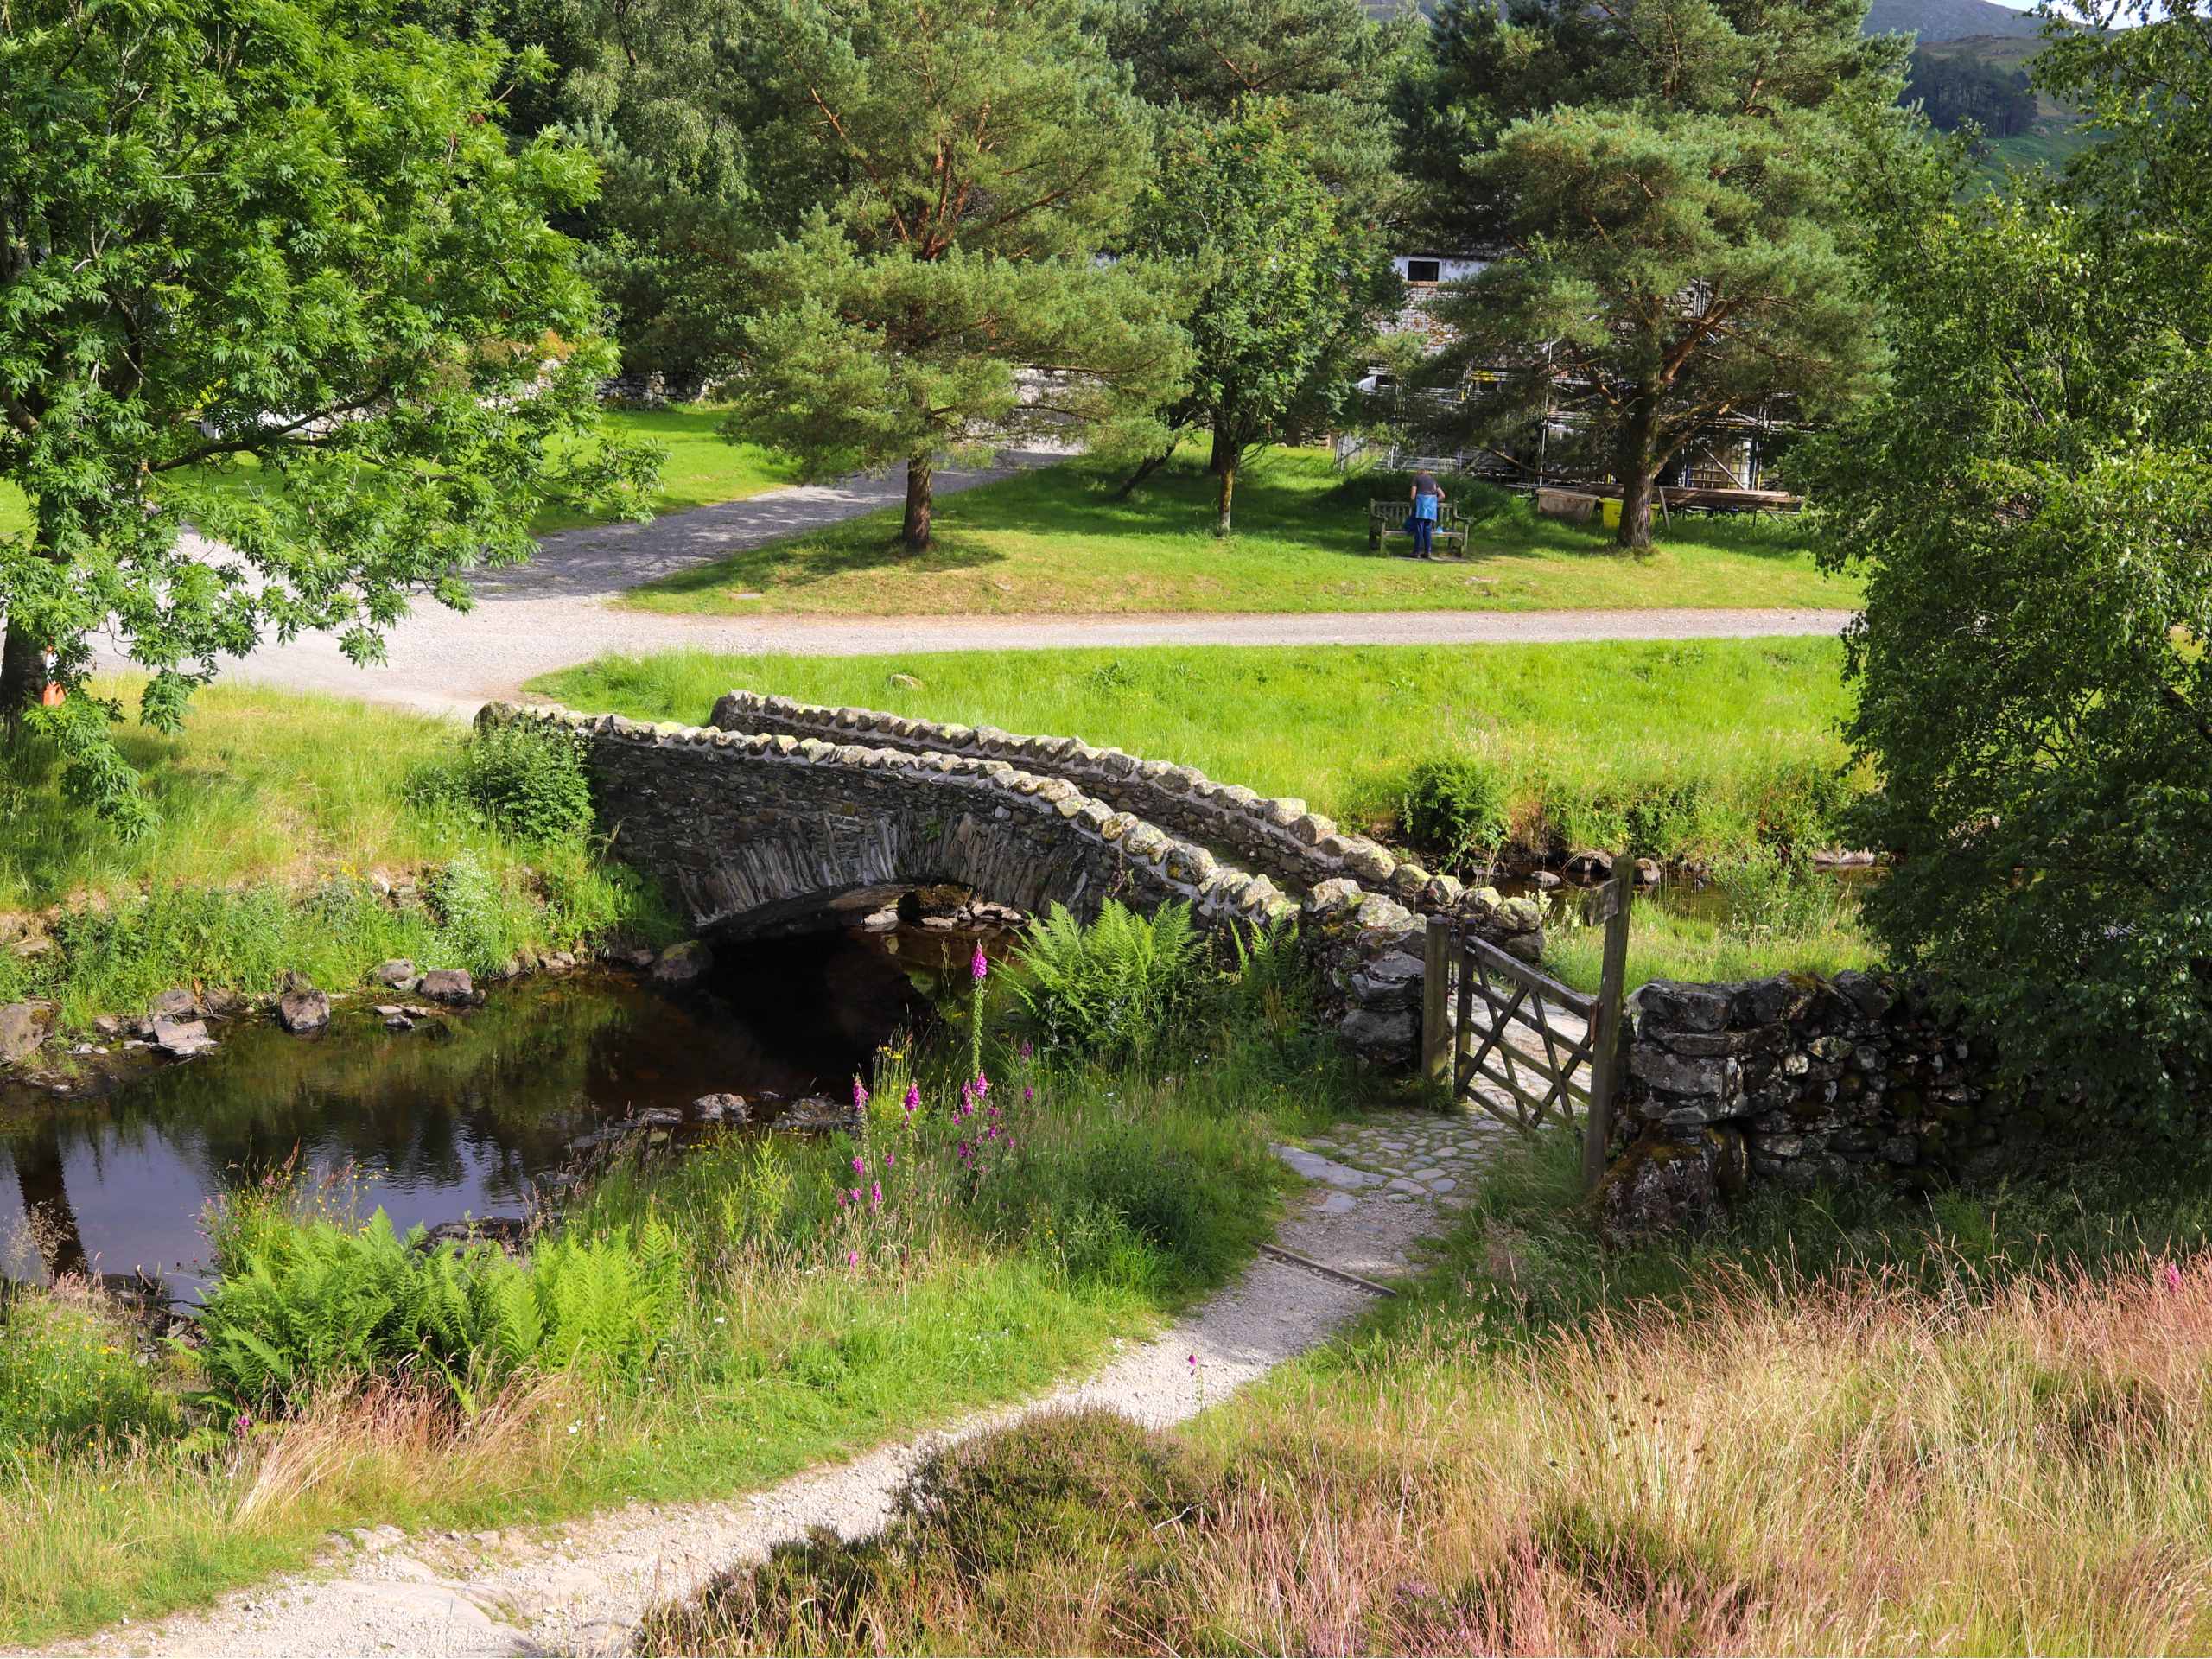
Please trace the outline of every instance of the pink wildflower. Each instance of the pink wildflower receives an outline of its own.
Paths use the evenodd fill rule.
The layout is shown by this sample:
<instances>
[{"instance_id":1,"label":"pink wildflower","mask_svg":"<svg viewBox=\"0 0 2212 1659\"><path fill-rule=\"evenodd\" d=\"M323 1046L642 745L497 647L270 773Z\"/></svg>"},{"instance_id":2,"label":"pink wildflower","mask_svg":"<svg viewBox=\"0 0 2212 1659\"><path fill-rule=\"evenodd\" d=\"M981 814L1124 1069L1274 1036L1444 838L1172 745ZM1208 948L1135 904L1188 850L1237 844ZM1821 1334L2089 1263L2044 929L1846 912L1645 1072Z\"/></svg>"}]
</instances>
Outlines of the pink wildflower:
<instances>
[{"instance_id":1,"label":"pink wildflower","mask_svg":"<svg viewBox=\"0 0 2212 1659\"><path fill-rule=\"evenodd\" d=\"M990 1085L987 1074L979 1072L973 1084L974 1093L979 1101L988 1095Z\"/></svg>"},{"instance_id":2,"label":"pink wildflower","mask_svg":"<svg viewBox=\"0 0 2212 1659\"><path fill-rule=\"evenodd\" d=\"M988 961L979 943L975 948L970 965L971 976L975 983L980 986L987 978L988 971Z\"/></svg>"},{"instance_id":3,"label":"pink wildflower","mask_svg":"<svg viewBox=\"0 0 2212 1659\"><path fill-rule=\"evenodd\" d=\"M880 1207L883 1201L880 1183L877 1182L871 1185L871 1202L874 1206Z\"/></svg>"},{"instance_id":4,"label":"pink wildflower","mask_svg":"<svg viewBox=\"0 0 2212 1659\"><path fill-rule=\"evenodd\" d=\"M904 1101L904 1109L909 1116L921 1106L921 1099L917 1084L910 1083Z\"/></svg>"},{"instance_id":5,"label":"pink wildflower","mask_svg":"<svg viewBox=\"0 0 2212 1659\"><path fill-rule=\"evenodd\" d=\"M856 1204L861 1200L862 1195L861 1190L857 1187L850 1190L849 1196L851 1202Z\"/></svg>"},{"instance_id":6,"label":"pink wildflower","mask_svg":"<svg viewBox=\"0 0 2212 1659\"><path fill-rule=\"evenodd\" d=\"M1025 1039L1020 1044L1018 1051L1020 1058L1025 1062L1030 1060L1033 1053L1033 1046L1029 1039Z\"/></svg>"},{"instance_id":7,"label":"pink wildflower","mask_svg":"<svg viewBox=\"0 0 2212 1659\"><path fill-rule=\"evenodd\" d=\"M1033 1103L1035 1096L1034 1087L1025 1085L1023 1091L1023 1097L1025 1103Z\"/></svg>"},{"instance_id":8,"label":"pink wildflower","mask_svg":"<svg viewBox=\"0 0 2212 1659\"><path fill-rule=\"evenodd\" d=\"M2172 1262L2164 1264L2163 1274L2167 1289L2171 1292L2177 1292L2182 1288L2183 1278L2179 1268Z\"/></svg>"},{"instance_id":9,"label":"pink wildflower","mask_svg":"<svg viewBox=\"0 0 2212 1659\"><path fill-rule=\"evenodd\" d=\"M849 1251L848 1259L848 1267L856 1267L859 1261L858 1253L856 1249Z\"/></svg>"},{"instance_id":10,"label":"pink wildflower","mask_svg":"<svg viewBox=\"0 0 2212 1659\"><path fill-rule=\"evenodd\" d=\"M895 1163L895 1153L887 1149L883 1158L883 1166L887 1169L893 1166Z\"/></svg>"},{"instance_id":11,"label":"pink wildflower","mask_svg":"<svg viewBox=\"0 0 2212 1659\"><path fill-rule=\"evenodd\" d=\"M865 1158L861 1155L855 1155L851 1161L851 1166L855 1174L865 1173L866 1168Z\"/></svg>"},{"instance_id":12,"label":"pink wildflower","mask_svg":"<svg viewBox=\"0 0 2212 1659\"><path fill-rule=\"evenodd\" d=\"M855 1108L861 1108L866 1106L870 1097L868 1092L856 1074L853 1082L853 1101Z\"/></svg>"}]
</instances>

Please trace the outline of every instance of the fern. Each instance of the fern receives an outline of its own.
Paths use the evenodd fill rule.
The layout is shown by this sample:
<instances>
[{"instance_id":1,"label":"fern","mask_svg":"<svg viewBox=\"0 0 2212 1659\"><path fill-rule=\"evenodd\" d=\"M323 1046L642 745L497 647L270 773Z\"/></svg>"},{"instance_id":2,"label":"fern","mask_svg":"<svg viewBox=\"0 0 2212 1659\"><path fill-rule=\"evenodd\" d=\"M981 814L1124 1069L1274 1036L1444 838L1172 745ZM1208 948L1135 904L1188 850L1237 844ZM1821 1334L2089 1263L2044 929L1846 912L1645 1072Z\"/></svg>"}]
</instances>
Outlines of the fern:
<instances>
[{"instance_id":1,"label":"fern","mask_svg":"<svg viewBox=\"0 0 2212 1659\"><path fill-rule=\"evenodd\" d=\"M358 1229L294 1217L268 1198L234 1202L214 1229L219 1280L202 1312L200 1360L216 1395L240 1405L277 1405L321 1381L375 1374L435 1379L467 1410L479 1389L534 1364L551 1370L588 1365L630 1381L640 1376L681 1309L685 1263L676 1236L658 1220L649 1220L634 1240L623 1230L588 1242L565 1235L539 1241L524 1262L488 1244L429 1247L422 1229L399 1238L381 1210Z\"/></svg>"},{"instance_id":2,"label":"fern","mask_svg":"<svg viewBox=\"0 0 2212 1659\"><path fill-rule=\"evenodd\" d=\"M1017 961L1013 983L1023 1024L1040 1042L1104 1057L1146 1053L1154 1046L1198 988L1205 964L1204 943L1186 905L1169 905L1147 918L1109 899L1096 920L1085 927L1058 904L1043 920L1033 922Z\"/></svg>"}]
</instances>

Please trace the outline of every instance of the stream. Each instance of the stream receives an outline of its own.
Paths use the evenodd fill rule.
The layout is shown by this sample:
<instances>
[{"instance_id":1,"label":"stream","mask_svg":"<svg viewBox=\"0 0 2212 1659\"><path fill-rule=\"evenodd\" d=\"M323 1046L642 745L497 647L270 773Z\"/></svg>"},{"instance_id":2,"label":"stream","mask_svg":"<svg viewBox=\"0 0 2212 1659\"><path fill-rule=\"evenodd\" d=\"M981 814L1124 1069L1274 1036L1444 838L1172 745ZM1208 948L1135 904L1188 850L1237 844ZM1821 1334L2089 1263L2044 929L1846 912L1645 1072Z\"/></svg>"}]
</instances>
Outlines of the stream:
<instances>
[{"instance_id":1,"label":"stream","mask_svg":"<svg viewBox=\"0 0 2212 1659\"><path fill-rule=\"evenodd\" d=\"M672 992L617 972L590 970L489 985L484 1007L439 1013L404 1032L387 1031L366 992L337 1003L327 1031L302 1037L251 1016L212 1026L220 1046L188 1063L159 1065L102 1096L56 1103L44 1095L0 1093L0 1276L41 1283L60 1272L148 1273L190 1300L206 1274L203 1213L209 1201L291 1161L309 1177L351 1185L358 1214L384 1207L396 1227L526 1214L543 1179L571 1162L570 1143L598 1125L718 1093L789 1100L816 1093L842 1098L886 1036L929 1019L938 995L964 978L972 937L900 928L895 934L829 933L717 949L715 969L699 986Z\"/></svg>"}]
</instances>

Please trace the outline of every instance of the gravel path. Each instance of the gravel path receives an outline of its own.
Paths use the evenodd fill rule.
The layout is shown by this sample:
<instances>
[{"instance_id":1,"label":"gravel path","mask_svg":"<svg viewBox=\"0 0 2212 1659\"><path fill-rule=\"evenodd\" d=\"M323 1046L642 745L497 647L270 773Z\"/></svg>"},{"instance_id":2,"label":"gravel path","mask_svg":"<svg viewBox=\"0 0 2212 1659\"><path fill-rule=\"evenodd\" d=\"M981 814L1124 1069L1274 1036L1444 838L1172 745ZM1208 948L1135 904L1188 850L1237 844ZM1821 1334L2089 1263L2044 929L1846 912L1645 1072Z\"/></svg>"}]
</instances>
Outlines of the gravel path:
<instances>
[{"instance_id":1,"label":"gravel path","mask_svg":"<svg viewBox=\"0 0 2212 1659\"><path fill-rule=\"evenodd\" d=\"M60 1650L73 1653L308 1656L397 1654L457 1656L620 1653L654 1602L690 1592L716 1571L826 1525L851 1538L877 1530L889 1519L899 1487L931 1449L1038 1412L1106 1406L1155 1427L1181 1421L1323 1340L1370 1304L1370 1293L1284 1261L1262 1257L1236 1282L1154 1341L1126 1345L1098 1373L1021 1406L970 1417L943 1430L730 1502L617 1509L560 1528L408 1536L394 1527L360 1531L317 1571L226 1599L208 1612L111 1630ZM1278 1234L1281 1247L1364 1279L1390 1279L1414 1265L1418 1241L1462 1201L1502 1129L1485 1116L1407 1116L1375 1122L1319 1142L1342 1157L1281 1147L1285 1159L1318 1183Z\"/></svg>"},{"instance_id":2,"label":"gravel path","mask_svg":"<svg viewBox=\"0 0 2212 1659\"><path fill-rule=\"evenodd\" d=\"M1177 645L1459 644L1835 634L1850 618L1843 611L1749 609L1173 614L715 618L620 610L607 601L634 585L766 542L876 510L903 499L903 480L894 477L785 488L653 520L549 535L531 564L487 573L477 581L478 607L464 615L426 601L388 634L385 664L356 668L326 634L269 645L224 670L230 677L467 715L487 699L513 697L530 678L607 652L644 653L675 649L838 655L962 650ZM937 492L950 494L1063 458L1054 452L1010 453L991 469L939 473ZM202 556L220 558L220 547L201 543ZM106 666L125 665L109 652Z\"/></svg>"}]
</instances>

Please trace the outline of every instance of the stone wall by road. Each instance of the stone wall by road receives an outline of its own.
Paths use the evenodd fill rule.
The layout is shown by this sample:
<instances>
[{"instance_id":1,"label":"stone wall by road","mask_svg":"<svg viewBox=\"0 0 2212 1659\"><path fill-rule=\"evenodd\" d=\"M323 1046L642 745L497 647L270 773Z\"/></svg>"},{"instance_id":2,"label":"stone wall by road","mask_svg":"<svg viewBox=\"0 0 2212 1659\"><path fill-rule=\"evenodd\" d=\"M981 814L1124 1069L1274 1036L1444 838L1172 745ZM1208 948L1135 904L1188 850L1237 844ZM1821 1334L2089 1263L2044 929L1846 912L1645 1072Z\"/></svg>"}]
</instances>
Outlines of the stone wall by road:
<instances>
[{"instance_id":1,"label":"stone wall by road","mask_svg":"<svg viewBox=\"0 0 2212 1659\"><path fill-rule=\"evenodd\" d=\"M1989 1052L1939 1017L1921 993L1885 976L1845 972L1830 980L1801 975L1719 985L1652 981L1638 993L1623 1087L1616 1111L1617 1153L1603 1196L1605 1226L1618 1238L1700 1227L1719 1216L1729 1199L1765 1183L1794 1189L1871 1180L1925 1188L1969 1168L2003 1139L1999 1101L1983 1080Z\"/></svg>"}]
</instances>

